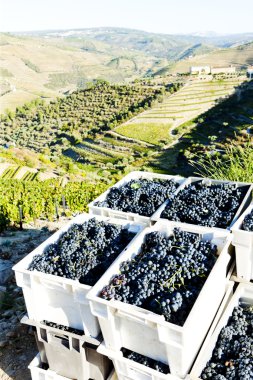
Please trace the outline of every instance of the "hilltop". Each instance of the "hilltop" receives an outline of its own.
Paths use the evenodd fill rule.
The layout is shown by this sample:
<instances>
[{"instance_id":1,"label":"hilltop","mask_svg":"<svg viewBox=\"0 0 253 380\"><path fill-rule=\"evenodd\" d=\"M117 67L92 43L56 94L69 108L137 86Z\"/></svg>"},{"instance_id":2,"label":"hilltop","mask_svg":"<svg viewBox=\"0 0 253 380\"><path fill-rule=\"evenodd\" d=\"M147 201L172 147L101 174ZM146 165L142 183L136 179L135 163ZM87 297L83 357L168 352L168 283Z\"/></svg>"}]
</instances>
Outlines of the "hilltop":
<instances>
[{"instance_id":1,"label":"hilltop","mask_svg":"<svg viewBox=\"0 0 253 380\"><path fill-rule=\"evenodd\" d=\"M195 34L192 35L188 34L162 34L124 28L110 27L102 27L98 28L93 28L83 29L30 32L25 33L26 36L31 36L49 38L60 38L66 40L80 40L84 39L92 45L99 43L107 44L107 46L121 48L128 50L142 51L150 56L163 57L167 59L180 59L183 52L187 49L197 47L200 45L208 45L210 49L229 47L236 45L240 45L253 41L253 33L248 33L228 35L223 35L209 34L205 35Z\"/></svg>"},{"instance_id":2,"label":"hilltop","mask_svg":"<svg viewBox=\"0 0 253 380\"><path fill-rule=\"evenodd\" d=\"M194 52L190 51L190 54L184 59L169 65L165 67L158 71L155 75L168 75L178 73L188 73L190 66L204 66L223 67L234 66L238 70L245 70L248 66L253 65L253 41L245 44L234 47L224 48L219 48L213 51L205 52L202 48L199 55L196 55L196 51Z\"/></svg>"}]
</instances>

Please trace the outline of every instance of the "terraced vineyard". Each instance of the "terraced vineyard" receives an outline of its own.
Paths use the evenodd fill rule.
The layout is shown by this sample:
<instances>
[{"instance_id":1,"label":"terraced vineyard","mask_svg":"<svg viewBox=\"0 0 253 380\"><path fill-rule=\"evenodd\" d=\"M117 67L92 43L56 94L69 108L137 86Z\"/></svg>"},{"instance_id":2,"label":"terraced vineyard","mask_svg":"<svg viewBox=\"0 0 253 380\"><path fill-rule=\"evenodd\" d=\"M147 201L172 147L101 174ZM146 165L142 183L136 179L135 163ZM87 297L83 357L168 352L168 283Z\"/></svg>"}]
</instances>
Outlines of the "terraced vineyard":
<instances>
[{"instance_id":1,"label":"terraced vineyard","mask_svg":"<svg viewBox=\"0 0 253 380\"><path fill-rule=\"evenodd\" d=\"M38 100L18 108L15 113L9 112L6 116L2 116L0 127L0 145L4 146L13 144L19 148L26 148L38 154L44 154L46 159L50 158L53 162L58 162L60 157L64 156L78 164L95 167L101 169L112 169L116 165L121 166L148 155L153 146L148 146L144 143L140 145L138 141L134 141L111 132L118 125L144 110L163 100L164 94L176 91L179 85L167 83L162 84L150 83L133 83L129 85L110 85L104 81L100 81L89 89L75 92L63 99L62 98L48 104ZM143 164L142 159L137 166Z\"/></svg>"},{"instance_id":2,"label":"terraced vineyard","mask_svg":"<svg viewBox=\"0 0 253 380\"><path fill-rule=\"evenodd\" d=\"M39 174L38 170L29 168L27 167L8 164L0 164L0 180L5 180L18 179L22 181L33 181L39 177Z\"/></svg>"},{"instance_id":3,"label":"terraced vineyard","mask_svg":"<svg viewBox=\"0 0 253 380\"><path fill-rule=\"evenodd\" d=\"M139 83L130 85L109 85L104 82L99 83L94 87L84 91L77 91L63 99L59 99L47 105L40 101L18 108L16 114L9 114L2 118L0 129L0 144L8 144L11 140L19 147L25 147L38 153L42 152L54 162L59 162L63 156L85 171L109 170L112 175L127 167L138 168L145 166L149 167L149 157L155 157L151 161L156 170L164 170L163 158L166 154L168 146L176 144L181 137L196 125L196 121L200 120L207 111L233 93L240 83L240 80L221 80L189 82L177 92L180 83L172 85ZM32 180L32 175L18 173L15 178ZM173 161L171 155L168 161Z\"/></svg>"},{"instance_id":4,"label":"terraced vineyard","mask_svg":"<svg viewBox=\"0 0 253 380\"><path fill-rule=\"evenodd\" d=\"M185 123L177 128L178 139L177 143L158 153L151 161L153 167L173 173L181 174L186 176L191 175L196 170L188 162L193 159L197 162L208 152L215 158L217 154L224 151L224 146L231 146L232 142L239 146L244 146L245 142L253 142L253 81L244 84L242 88L222 102L211 108L201 115L201 117L197 117L189 123Z\"/></svg>"},{"instance_id":5,"label":"terraced vineyard","mask_svg":"<svg viewBox=\"0 0 253 380\"><path fill-rule=\"evenodd\" d=\"M189 83L180 90L174 94L166 97L163 102L142 113L116 128L115 131L124 136L154 144L159 144L163 142L167 144L172 143L181 134L180 126L189 121L204 113L222 99L230 96L241 82L240 80L214 81Z\"/></svg>"},{"instance_id":6,"label":"terraced vineyard","mask_svg":"<svg viewBox=\"0 0 253 380\"><path fill-rule=\"evenodd\" d=\"M220 101L225 102L232 96L242 81L236 80L219 81L215 80L211 82L196 82L187 84L177 92L172 95L166 95L162 103L157 103L148 110L141 113L135 117L113 129L101 134L94 139L85 139L80 143L64 152L69 156L80 162L97 166L102 168L116 171L121 167L127 164L137 168L145 166L150 168L149 163L157 171L167 171L169 167L168 163L174 162L173 154L166 155L169 150L169 146L177 145L177 141L181 142L181 137L189 131L194 128L198 121L202 121L208 111L219 106ZM205 134L209 136L212 126L207 126ZM237 93L239 97L241 89L238 89ZM232 131L234 137L235 130Z\"/></svg>"}]
</instances>

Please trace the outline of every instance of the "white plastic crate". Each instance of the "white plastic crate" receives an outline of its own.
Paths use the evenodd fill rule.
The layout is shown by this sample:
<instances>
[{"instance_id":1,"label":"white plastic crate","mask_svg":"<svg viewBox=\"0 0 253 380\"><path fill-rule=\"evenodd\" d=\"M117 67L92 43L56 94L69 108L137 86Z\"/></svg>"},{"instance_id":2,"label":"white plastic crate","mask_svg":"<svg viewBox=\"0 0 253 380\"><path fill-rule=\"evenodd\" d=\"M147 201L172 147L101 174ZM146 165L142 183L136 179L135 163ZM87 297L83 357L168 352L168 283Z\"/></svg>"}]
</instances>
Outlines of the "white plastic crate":
<instances>
[{"instance_id":1,"label":"white plastic crate","mask_svg":"<svg viewBox=\"0 0 253 380\"><path fill-rule=\"evenodd\" d=\"M250 203L252 199L252 184L250 183L236 182L217 180L212 179L208 178L194 177L188 177L182 184L178 192L194 182L201 181L205 184L218 184L227 183L234 184L238 187L249 186L249 188L246 194L231 223L227 228L229 231L233 225L244 210ZM155 222L159 220L163 211L166 207L169 202L168 199L156 212L151 218L152 221ZM188 224L194 226L194 224L186 223L183 224ZM180 224L182 222L175 222L174 220L174 223L178 223Z\"/></svg>"},{"instance_id":2,"label":"white plastic crate","mask_svg":"<svg viewBox=\"0 0 253 380\"><path fill-rule=\"evenodd\" d=\"M125 220L133 221L137 223L141 223L150 226L151 224L151 217L143 216L136 213L125 212L111 209L106 207L99 207L94 204L99 201L101 202L105 200L111 188L108 189L108 190L98 197L88 205L89 209L89 213L96 215L100 215L108 217L117 218ZM137 171L133 171L127 175L113 186L118 188L127 183L131 180L134 180L142 178L149 179L159 179L168 180L173 179L181 186L186 179L180 176L174 176L155 173ZM180 190L178 188L175 193L175 194Z\"/></svg>"},{"instance_id":3,"label":"white plastic crate","mask_svg":"<svg viewBox=\"0 0 253 380\"><path fill-rule=\"evenodd\" d=\"M181 378L174 376L170 374L164 374L146 366L129 359L123 357L122 351L117 351L109 350L103 342L98 348L98 352L109 357L113 362L114 367L119 380L180 380Z\"/></svg>"},{"instance_id":4,"label":"white plastic crate","mask_svg":"<svg viewBox=\"0 0 253 380\"><path fill-rule=\"evenodd\" d=\"M82 336L56 328L52 327L30 320L26 317L24 317L21 322L33 326L36 330L36 338L39 350L43 363L47 363L50 369L59 375L69 378L79 380L87 380L91 379L102 380L106 380L111 371L112 367L112 363L107 357L97 352L97 349L101 342L102 338L97 339L82 335Z\"/></svg>"},{"instance_id":5,"label":"white plastic crate","mask_svg":"<svg viewBox=\"0 0 253 380\"><path fill-rule=\"evenodd\" d=\"M108 301L98 296L103 287L108 284L113 275L119 273L120 262L135 257L139 253L146 234L153 231L159 231L168 237L172 232L176 224L161 219L153 227L145 229L124 253L123 252L92 289L87 296L91 301L91 309L93 314L98 317L106 347L113 350L118 351L123 347L165 363L169 364L172 375L183 377L187 374L208 330L225 293L227 281L226 275L231 261L231 236L228 231L181 224L182 230L200 234L203 240L211 240L217 245L219 256L188 316L182 327L165 321L164 317L136 306L113 300Z\"/></svg>"},{"instance_id":6,"label":"white plastic crate","mask_svg":"<svg viewBox=\"0 0 253 380\"><path fill-rule=\"evenodd\" d=\"M39 354L37 354L37 355L32 361L29 365L28 368L30 369L32 380L74 380L56 374L55 372L49 369L47 370L41 368L42 362Z\"/></svg>"},{"instance_id":7,"label":"white plastic crate","mask_svg":"<svg viewBox=\"0 0 253 380\"><path fill-rule=\"evenodd\" d=\"M236 271L237 277L241 278L245 280L250 281L253 277L253 232L243 230L242 226L244 219L253 209L253 202L250 205L240 217L237 221L232 228L233 239L232 242L235 247L236 257Z\"/></svg>"},{"instance_id":8,"label":"white plastic crate","mask_svg":"<svg viewBox=\"0 0 253 380\"><path fill-rule=\"evenodd\" d=\"M29 271L27 269L32 260L35 255L42 254L48 246L58 241L59 237L65 232L74 224L82 224L95 216L87 214L81 214L72 220L43 243L12 268L15 272L17 285L22 288L29 318L38 322L45 320L82 330L88 335L95 337L99 334L100 330L97 319L92 315L86 295L92 286L82 284L77 280L73 280L54 275L44 273L36 271ZM131 222L97 216L96 220L124 226L133 232L139 233L144 227Z\"/></svg>"},{"instance_id":9,"label":"white plastic crate","mask_svg":"<svg viewBox=\"0 0 253 380\"><path fill-rule=\"evenodd\" d=\"M219 311L221 317L218 324L213 323L211 330L206 339L200 351L192 369L188 378L192 380L197 380L201 379L201 374L207 363L211 359L213 351L216 345L217 340L220 333L221 329L227 325L229 318L232 314L234 307L238 306L239 302L249 305L253 305L253 284L240 283L237 288L235 292L227 305L223 303Z\"/></svg>"},{"instance_id":10,"label":"white plastic crate","mask_svg":"<svg viewBox=\"0 0 253 380\"><path fill-rule=\"evenodd\" d=\"M40 368L42 361L39 353L32 361L29 365L28 368L30 369L32 380L77 380L72 378L67 378L59 375L55 372L49 369L47 370ZM118 380L118 379L114 370L113 370L108 377L107 380Z\"/></svg>"}]
</instances>

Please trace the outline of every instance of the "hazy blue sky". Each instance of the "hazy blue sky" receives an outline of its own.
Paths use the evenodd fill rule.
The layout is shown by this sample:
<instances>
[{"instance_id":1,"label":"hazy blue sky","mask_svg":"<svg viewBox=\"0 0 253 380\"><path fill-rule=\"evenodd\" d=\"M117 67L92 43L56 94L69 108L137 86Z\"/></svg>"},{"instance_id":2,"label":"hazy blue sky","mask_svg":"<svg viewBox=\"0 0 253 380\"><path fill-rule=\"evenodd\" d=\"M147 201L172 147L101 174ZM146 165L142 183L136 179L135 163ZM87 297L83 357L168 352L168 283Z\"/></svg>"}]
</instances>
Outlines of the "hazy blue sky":
<instances>
[{"instance_id":1,"label":"hazy blue sky","mask_svg":"<svg viewBox=\"0 0 253 380\"><path fill-rule=\"evenodd\" d=\"M200 31L212 31L224 33L253 32L253 0L137 0L15 0L0 0L0 31L18 31L35 30L81 28L103 26L115 26L139 29L153 32L170 33L186 33Z\"/></svg>"}]
</instances>

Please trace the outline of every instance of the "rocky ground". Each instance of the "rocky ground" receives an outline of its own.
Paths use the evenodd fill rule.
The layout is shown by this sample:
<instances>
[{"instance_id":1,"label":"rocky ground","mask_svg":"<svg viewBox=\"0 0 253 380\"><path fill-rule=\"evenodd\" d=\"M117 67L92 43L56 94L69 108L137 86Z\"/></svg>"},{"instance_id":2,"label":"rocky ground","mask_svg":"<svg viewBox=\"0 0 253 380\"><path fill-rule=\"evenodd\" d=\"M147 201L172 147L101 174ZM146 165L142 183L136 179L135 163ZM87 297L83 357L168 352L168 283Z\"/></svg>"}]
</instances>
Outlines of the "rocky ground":
<instances>
[{"instance_id":1,"label":"rocky ground","mask_svg":"<svg viewBox=\"0 0 253 380\"><path fill-rule=\"evenodd\" d=\"M36 226L27 224L22 231L11 229L0 234L0 380L31 380L30 372L27 368L28 365L35 356L37 352L34 335L31 327L21 324L20 320L26 313L25 305L21 289L16 286L14 273L11 268L26 255L50 236L56 230L66 223L66 219L59 222L39 222Z\"/></svg>"}]
</instances>

